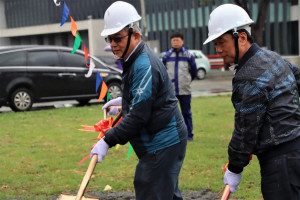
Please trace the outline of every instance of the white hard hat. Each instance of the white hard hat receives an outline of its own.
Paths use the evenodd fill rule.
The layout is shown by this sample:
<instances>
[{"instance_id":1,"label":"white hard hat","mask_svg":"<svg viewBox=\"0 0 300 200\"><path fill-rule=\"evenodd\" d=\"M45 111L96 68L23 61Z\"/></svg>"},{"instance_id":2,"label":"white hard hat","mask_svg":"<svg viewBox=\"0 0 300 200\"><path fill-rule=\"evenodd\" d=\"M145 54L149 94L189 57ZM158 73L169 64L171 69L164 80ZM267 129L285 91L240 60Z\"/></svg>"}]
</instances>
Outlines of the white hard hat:
<instances>
[{"instance_id":1,"label":"white hard hat","mask_svg":"<svg viewBox=\"0 0 300 200\"><path fill-rule=\"evenodd\" d=\"M118 32L128 25L141 19L141 17L137 12L135 8L130 4L126 2L121 1L117 1L110 5L106 11L104 17L104 23L105 21L104 30L101 32L101 36L105 36L114 34Z\"/></svg>"},{"instance_id":2,"label":"white hard hat","mask_svg":"<svg viewBox=\"0 0 300 200\"><path fill-rule=\"evenodd\" d=\"M224 4L222 5L221 5L216 8L211 12L210 17L208 24L208 37L204 43L203 44L210 42L219 37L228 31L236 29L237 30L242 29L246 29L251 35L251 29L249 25L255 22L252 20L244 9L236 5L232 4Z\"/></svg>"}]
</instances>

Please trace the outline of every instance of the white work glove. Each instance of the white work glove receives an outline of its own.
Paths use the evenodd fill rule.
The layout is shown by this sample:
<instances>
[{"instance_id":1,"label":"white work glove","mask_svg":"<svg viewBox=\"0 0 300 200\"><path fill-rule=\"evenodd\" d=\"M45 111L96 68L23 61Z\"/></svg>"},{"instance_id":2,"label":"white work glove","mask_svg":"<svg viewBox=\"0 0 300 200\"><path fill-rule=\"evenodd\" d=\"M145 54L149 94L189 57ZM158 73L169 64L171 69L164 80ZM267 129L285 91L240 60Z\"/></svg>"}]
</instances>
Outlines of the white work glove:
<instances>
[{"instance_id":1,"label":"white work glove","mask_svg":"<svg viewBox=\"0 0 300 200\"><path fill-rule=\"evenodd\" d=\"M118 97L115 99L111 100L105 104L104 105L102 108L102 110L103 110L109 107L110 106L121 106L122 104L122 97ZM119 113L119 109L116 107L111 107L109 111L108 110L107 115L117 115Z\"/></svg>"},{"instance_id":2,"label":"white work glove","mask_svg":"<svg viewBox=\"0 0 300 200\"><path fill-rule=\"evenodd\" d=\"M224 185L229 185L230 190L233 194L236 191L240 182L242 177L241 173L237 174L232 172L228 169L227 169L224 175L223 181L224 183Z\"/></svg>"},{"instance_id":3,"label":"white work glove","mask_svg":"<svg viewBox=\"0 0 300 200\"><path fill-rule=\"evenodd\" d=\"M91 151L90 159L91 157L92 159L93 154L98 154L98 162L99 164L106 155L109 148L109 145L103 140L105 139L100 139L102 140L98 141Z\"/></svg>"}]
</instances>

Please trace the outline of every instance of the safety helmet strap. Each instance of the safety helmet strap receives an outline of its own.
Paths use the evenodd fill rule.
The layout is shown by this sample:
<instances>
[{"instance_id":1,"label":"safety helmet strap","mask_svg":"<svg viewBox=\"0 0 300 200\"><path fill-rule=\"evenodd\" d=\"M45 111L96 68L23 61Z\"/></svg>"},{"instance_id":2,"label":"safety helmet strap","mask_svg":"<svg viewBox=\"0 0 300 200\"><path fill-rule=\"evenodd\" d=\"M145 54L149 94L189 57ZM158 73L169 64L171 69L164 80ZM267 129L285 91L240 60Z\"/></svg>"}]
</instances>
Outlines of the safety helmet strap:
<instances>
[{"instance_id":1,"label":"safety helmet strap","mask_svg":"<svg viewBox=\"0 0 300 200\"><path fill-rule=\"evenodd\" d=\"M125 61L124 62L124 57L128 51L130 44L131 40L131 36L133 33L133 28L131 27L129 27L128 34L127 44L125 50L122 55L120 59L120 60L122 64L123 66L123 64Z\"/></svg>"},{"instance_id":2,"label":"safety helmet strap","mask_svg":"<svg viewBox=\"0 0 300 200\"><path fill-rule=\"evenodd\" d=\"M234 28L233 32L232 32L235 43L235 53L236 51L235 59L234 63L237 64L238 64L239 53L238 40L239 36L238 33L237 28Z\"/></svg>"}]
</instances>

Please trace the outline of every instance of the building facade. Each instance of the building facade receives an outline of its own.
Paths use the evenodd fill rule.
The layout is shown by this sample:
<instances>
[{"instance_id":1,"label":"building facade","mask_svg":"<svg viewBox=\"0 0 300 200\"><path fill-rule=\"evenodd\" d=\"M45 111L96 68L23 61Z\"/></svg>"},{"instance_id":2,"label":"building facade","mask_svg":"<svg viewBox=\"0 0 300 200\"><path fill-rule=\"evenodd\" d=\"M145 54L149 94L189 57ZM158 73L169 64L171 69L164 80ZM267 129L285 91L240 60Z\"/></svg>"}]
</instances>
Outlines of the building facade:
<instances>
[{"instance_id":1,"label":"building facade","mask_svg":"<svg viewBox=\"0 0 300 200\"><path fill-rule=\"evenodd\" d=\"M151 46L158 51L166 51L170 46L170 36L173 30L183 31L185 38L185 45L191 49L200 49L206 54L215 54L214 44L202 45L207 36L207 26L210 12L217 6L224 3L232 3L235 1L229 0L125 0L135 6L140 14L146 15L146 20L141 23L144 39L150 41L155 41ZM0 0L0 45L20 45L29 44L52 45L73 46L74 38L70 31L70 18L62 27L60 24L63 8L62 6L56 6L52 0ZM300 11L299 0L271 0L266 15L266 19L264 31L264 47L277 52L282 55L299 57L299 50L300 42L299 37L300 29L299 25L300 15ZM108 53L103 50L106 44L100 34L104 25L103 21L104 11L116 0L64 0L70 9L70 14L77 23L80 35L88 47L91 54L98 56ZM258 10L260 0L249 0L248 5L249 13L254 21L256 21ZM144 1L145 7L145 12L142 12L141 5ZM63 0L57 0L58 3Z\"/></svg>"}]
</instances>

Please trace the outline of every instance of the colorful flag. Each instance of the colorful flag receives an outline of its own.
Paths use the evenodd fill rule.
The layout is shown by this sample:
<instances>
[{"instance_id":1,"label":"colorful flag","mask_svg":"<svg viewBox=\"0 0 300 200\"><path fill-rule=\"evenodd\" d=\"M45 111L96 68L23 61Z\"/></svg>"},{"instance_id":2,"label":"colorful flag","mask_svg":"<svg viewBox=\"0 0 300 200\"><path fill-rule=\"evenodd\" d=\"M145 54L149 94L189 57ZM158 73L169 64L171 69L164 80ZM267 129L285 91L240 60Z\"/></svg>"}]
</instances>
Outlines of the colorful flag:
<instances>
[{"instance_id":1,"label":"colorful flag","mask_svg":"<svg viewBox=\"0 0 300 200\"><path fill-rule=\"evenodd\" d=\"M103 99L105 96L108 90L108 88L105 82L103 80L102 82L100 94L98 100L99 101L103 100Z\"/></svg>"},{"instance_id":2,"label":"colorful flag","mask_svg":"<svg viewBox=\"0 0 300 200\"><path fill-rule=\"evenodd\" d=\"M111 97L110 92L107 92L107 103L109 101Z\"/></svg>"},{"instance_id":3,"label":"colorful flag","mask_svg":"<svg viewBox=\"0 0 300 200\"><path fill-rule=\"evenodd\" d=\"M129 144L129 147L127 155L127 159L128 161L132 153L133 149L134 148L130 145L132 144Z\"/></svg>"},{"instance_id":4,"label":"colorful flag","mask_svg":"<svg viewBox=\"0 0 300 200\"><path fill-rule=\"evenodd\" d=\"M73 54L75 53L78 48L79 50L79 48L81 44L82 40L79 33L77 31L77 38L76 36L75 40L72 52L70 53Z\"/></svg>"},{"instance_id":5,"label":"colorful flag","mask_svg":"<svg viewBox=\"0 0 300 200\"><path fill-rule=\"evenodd\" d=\"M77 25L71 16L70 15L71 23L71 31L73 36L76 37L77 37L77 32L78 28Z\"/></svg>"},{"instance_id":6,"label":"colorful flag","mask_svg":"<svg viewBox=\"0 0 300 200\"><path fill-rule=\"evenodd\" d=\"M85 77L88 78L92 75L93 70L95 67L95 65L92 58L90 58L90 65L89 70L87 74L85 74Z\"/></svg>"},{"instance_id":7,"label":"colorful flag","mask_svg":"<svg viewBox=\"0 0 300 200\"><path fill-rule=\"evenodd\" d=\"M84 46L85 58L86 66L89 68L90 67L87 63L89 53L88 49L84 43Z\"/></svg>"},{"instance_id":8,"label":"colorful flag","mask_svg":"<svg viewBox=\"0 0 300 200\"><path fill-rule=\"evenodd\" d=\"M101 76L99 72L97 72L96 79L96 93L97 93L100 86L102 82L103 81Z\"/></svg>"},{"instance_id":9,"label":"colorful flag","mask_svg":"<svg viewBox=\"0 0 300 200\"><path fill-rule=\"evenodd\" d=\"M60 27L61 26L66 22L66 21L69 15L69 10L65 2L64 1L63 13L61 23Z\"/></svg>"}]
</instances>

